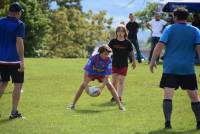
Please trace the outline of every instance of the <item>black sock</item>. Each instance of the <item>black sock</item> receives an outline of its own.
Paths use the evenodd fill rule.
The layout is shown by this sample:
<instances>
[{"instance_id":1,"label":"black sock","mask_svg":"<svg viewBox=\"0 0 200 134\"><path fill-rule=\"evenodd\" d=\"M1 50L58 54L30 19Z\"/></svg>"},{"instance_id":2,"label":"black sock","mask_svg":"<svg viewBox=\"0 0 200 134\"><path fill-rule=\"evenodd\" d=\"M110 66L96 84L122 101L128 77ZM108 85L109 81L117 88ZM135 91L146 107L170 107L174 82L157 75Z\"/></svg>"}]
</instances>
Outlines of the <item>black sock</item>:
<instances>
[{"instance_id":1,"label":"black sock","mask_svg":"<svg viewBox=\"0 0 200 134\"><path fill-rule=\"evenodd\" d=\"M163 110L165 118L166 123L167 122L170 122L171 118L172 108L172 100L168 99L164 99L163 102Z\"/></svg>"},{"instance_id":2,"label":"black sock","mask_svg":"<svg viewBox=\"0 0 200 134\"><path fill-rule=\"evenodd\" d=\"M195 115L197 123L198 122L200 122L200 102L192 102L191 105L193 111Z\"/></svg>"}]
</instances>

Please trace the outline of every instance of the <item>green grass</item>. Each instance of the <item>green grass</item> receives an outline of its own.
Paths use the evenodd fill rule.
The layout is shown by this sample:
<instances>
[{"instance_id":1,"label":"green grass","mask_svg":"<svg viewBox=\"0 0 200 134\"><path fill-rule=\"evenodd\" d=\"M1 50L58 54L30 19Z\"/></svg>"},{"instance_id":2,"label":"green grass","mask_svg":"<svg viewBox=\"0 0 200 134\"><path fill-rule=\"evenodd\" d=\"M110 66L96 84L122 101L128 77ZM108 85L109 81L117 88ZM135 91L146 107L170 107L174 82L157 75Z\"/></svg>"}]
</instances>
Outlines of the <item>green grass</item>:
<instances>
[{"instance_id":1,"label":"green grass","mask_svg":"<svg viewBox=\"0 0 200 134\"><path fill-rule=\"evenodd\" d=\"M4 95L0 100L0 111L1 115L0 122L0 134L141 134L145 133L154 134L199 134L199 132L195 130L195 119L190 106L190 102L185 91L180 90L176 91L173 102L173 109L172 122L173 130L167 131L162 130L164 119L162 109L163 90L159 89L158 85L160 80L162 69L161 64L153 75L149 72L148 65L144 64L138 64L136 70L129 69L125 85L124 96L124 100L127 111L125 112L120 112L117 107L109 102L111 96L106 88L100 97L93 98L84 93L78 102L76 111L67 110L66 107L72 100L77 89L82 79L83 71L82 69L87 59L26 59L26 68L24 89L19 108L20 110L26 118L25 120L18 119L14 120L8 120L11 107L11 97L12 85L10 84ZM200 71L200 67L195 68L199 75ZM198 83L200 81L198 76Z\"/></svg>"}]
</instances>

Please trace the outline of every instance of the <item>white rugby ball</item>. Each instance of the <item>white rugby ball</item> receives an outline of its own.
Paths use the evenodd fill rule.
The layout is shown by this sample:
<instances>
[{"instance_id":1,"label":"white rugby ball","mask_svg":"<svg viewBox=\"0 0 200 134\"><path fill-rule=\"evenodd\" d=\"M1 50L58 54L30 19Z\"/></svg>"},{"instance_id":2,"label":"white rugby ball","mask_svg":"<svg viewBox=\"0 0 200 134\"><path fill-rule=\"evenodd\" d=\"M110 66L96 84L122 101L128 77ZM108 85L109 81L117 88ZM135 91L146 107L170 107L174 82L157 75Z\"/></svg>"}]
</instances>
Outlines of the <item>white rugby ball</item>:
<instances>
[{"instance_id":1,"label":"white rugby ball","mask_svg":"<svg viewBox=\"0 0 200 134\"><path fill-rule=\"evenodd\" d=\"M102 90L98 87L92 86L88 86L88 88L86 90L88 95L90 95L92 97L96 97L100 95L101 91Z\"/></svg>"}]
</instances>

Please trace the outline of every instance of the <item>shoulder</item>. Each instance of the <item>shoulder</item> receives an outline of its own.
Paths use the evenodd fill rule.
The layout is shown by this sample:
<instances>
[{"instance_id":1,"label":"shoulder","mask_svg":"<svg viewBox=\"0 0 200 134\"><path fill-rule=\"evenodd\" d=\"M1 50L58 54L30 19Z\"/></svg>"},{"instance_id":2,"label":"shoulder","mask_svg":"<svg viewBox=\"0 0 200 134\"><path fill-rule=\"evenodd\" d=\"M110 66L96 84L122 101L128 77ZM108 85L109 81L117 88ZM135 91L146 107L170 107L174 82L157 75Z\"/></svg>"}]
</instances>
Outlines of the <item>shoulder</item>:
<instances>
[{"instance_id":1,"label":"shoulder","mask_svg":"<svg viewBox=\"0 0 200 134\"><path fill-rule=\"evenodd\" d=\"M155 19L150 20L148 23L150 23L150 24L155 22Z\"/></svg>"},{"instance_id":2,"label":"shoulder","mask_svg":"<svg viewBox=\"0 0 200 134\"><path fill-rule=\"evenodd\" d=\"M127 39L124 41L127 45L132 46L132 44L130 40Z\"/></svg>"},{"instance_id":3,"label":"shoulder","mask_svg":"<svg viewBox=\"0 0 200 134\"><path fill-rule=\"evenodd\" d=\"M200 34L200 30L196 27L189 24L188 23L188 27L190 27L196 34Z\"/></svg>"},{"instance_id":4,"label":"shoulder","mask_svg":"<svg viewBox=\"0 0 200 134\"><path fill-rule=\"evenodd\" d=\"M126 27L128 25L130 25L130 21L126 23Z\"/></svg>"},{"instance_id":5,"label":"shoulder","mask_svg":"<svg viewBox=\"0 0 200 134\"><path fill-rule=\"evenodd\" d=\"M160 20L162 23L166 23L166 21L162 19Z\"/></svg>"},{"instance_id":6,"label":"shoulder","mask_svg":"<svg viewBox=\"0 0 200 134\"><path fill-rule=\"evenodd\" d=\"M117 41L117 39L111 39L109 44L111 44Z\"/></svg>"},{"instance_id":7,"label":"shoulder","mask_svg":"<svg viewBox=\"0 0 200 134\"><path fill-rule=\"evenodd\" d=\"M5 17L0 17L0 21L5 20L7 18Z\"/></svg>"},{"instance_id":8,"label":"shoulder","mask_svg":"<svg viewBox=\"0 0 200 134\"><path fill-rule=\"evenodd\" d=\"M126 39L123 41L129 44L131 44L131 41L127 39Z\"/></svg>"},{"instance_id":9,"label":"shoulder","mask_svg":"<svg viewBox=\"0 0 200 134\"><path fill-rule=\"evenodd\" d=\"M19 25L25 26L25 23L22 21L18 19L17 22Z\"/></svg>"}]
</instances>

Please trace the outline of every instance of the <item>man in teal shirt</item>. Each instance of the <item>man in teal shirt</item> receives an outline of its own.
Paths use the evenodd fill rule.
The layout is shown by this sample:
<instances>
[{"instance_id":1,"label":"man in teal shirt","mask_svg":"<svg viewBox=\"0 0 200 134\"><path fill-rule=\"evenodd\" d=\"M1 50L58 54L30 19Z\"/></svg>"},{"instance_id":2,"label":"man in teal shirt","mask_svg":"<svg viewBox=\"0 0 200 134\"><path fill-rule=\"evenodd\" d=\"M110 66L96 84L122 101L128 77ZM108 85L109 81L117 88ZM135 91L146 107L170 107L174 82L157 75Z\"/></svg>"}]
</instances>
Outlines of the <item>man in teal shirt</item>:
<instances>
[{"instance_id":1,"label":"man in teal shirt","mask_svg":"<svg viewBox=\"0 0 200 134\"><path fill-rule=\"evenodd\" d=\"M149 66L151 72L154 72L154 67L156 67L156 59L160 54L163 48L165 47L164 61L163 66L163 72L162 77L160 83L160 87L164 89L163 111L165 116L165 128L170 129L172 128L171 124L172 102L174 91L180 87L184 90L186 90L190 98L191 102L191 106L196 118L197 124L196 128L200 130L200 99L199 101L197 82L195 73L194 62L196 49L200 58L200 31L196 28L188 24L187 23L188 11L184 8L177 8L174 12L174 16L175 24L169 26L164 30L163 34L160 39L159 43L157 44L155 49Z\"/></svg>"}]
</instances>

